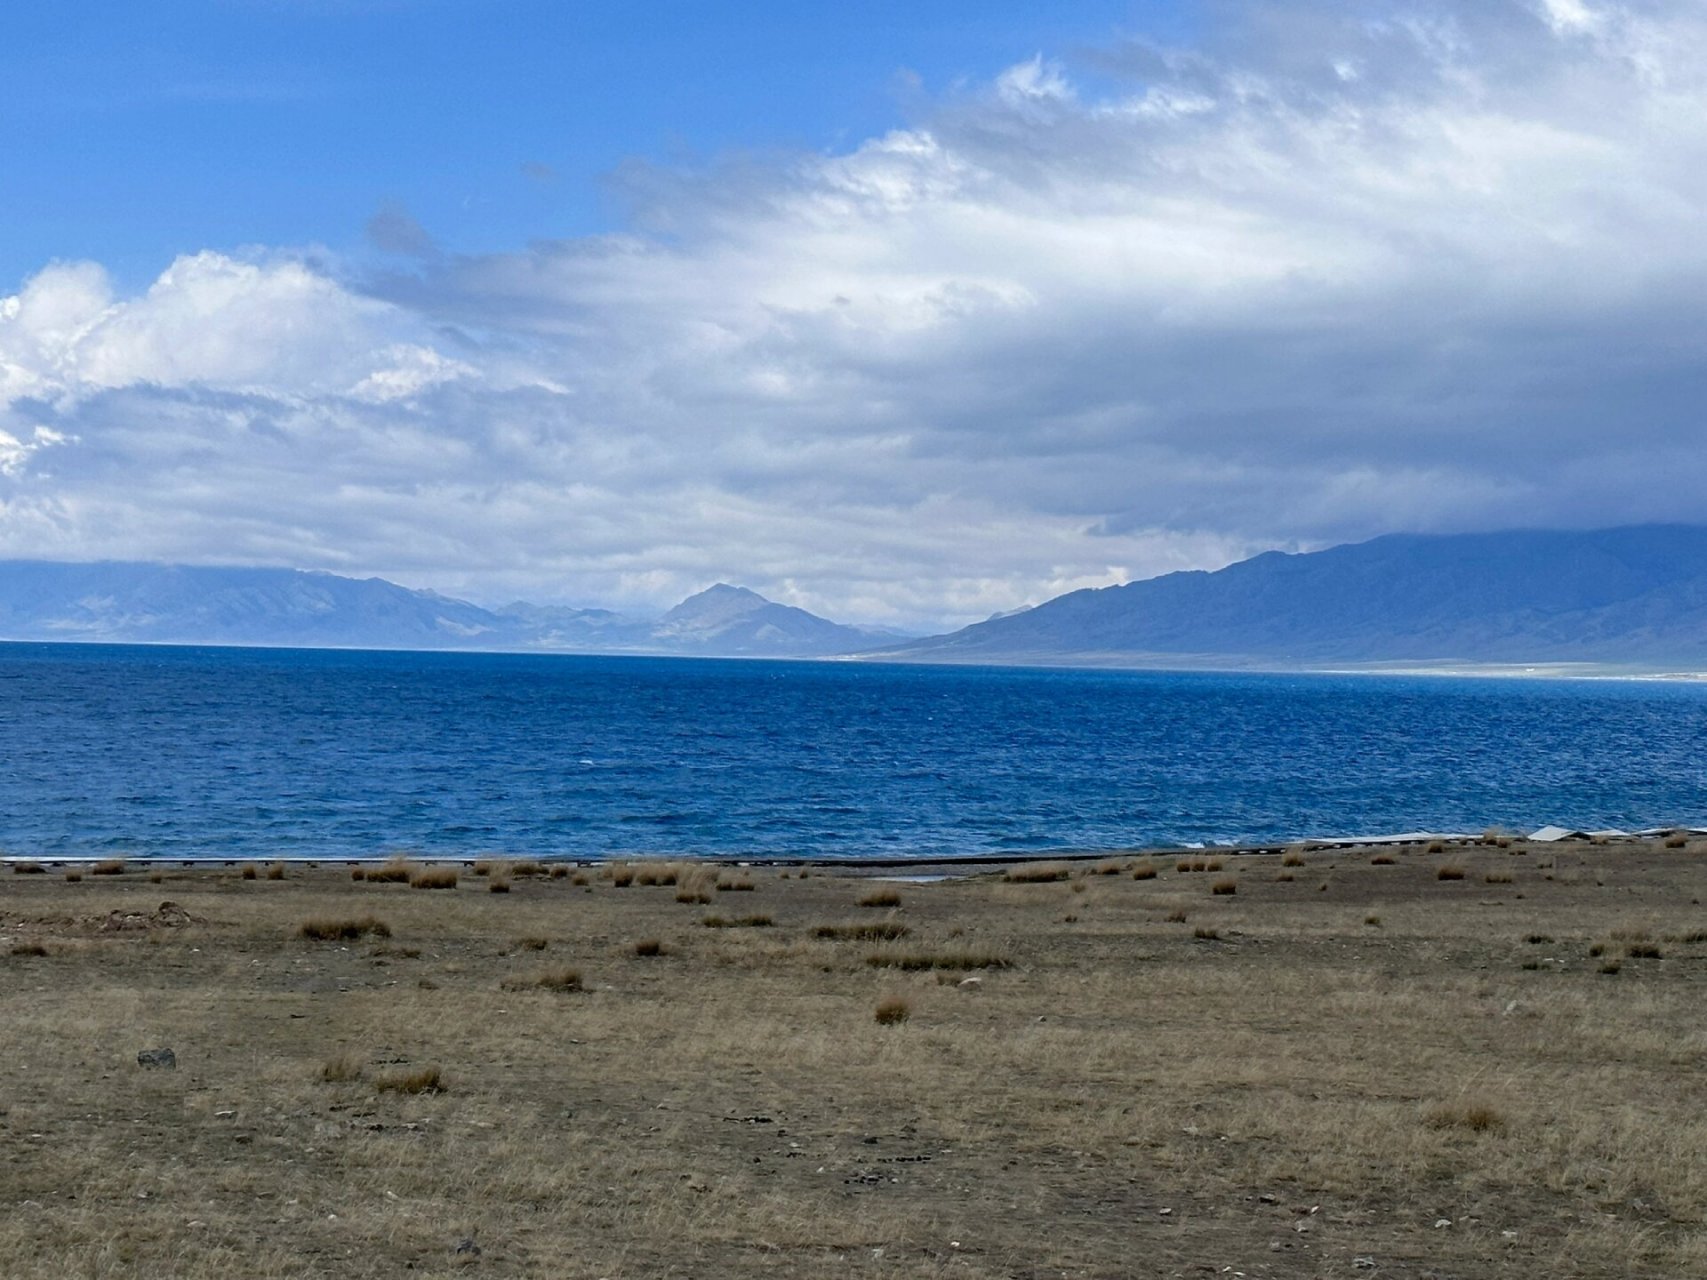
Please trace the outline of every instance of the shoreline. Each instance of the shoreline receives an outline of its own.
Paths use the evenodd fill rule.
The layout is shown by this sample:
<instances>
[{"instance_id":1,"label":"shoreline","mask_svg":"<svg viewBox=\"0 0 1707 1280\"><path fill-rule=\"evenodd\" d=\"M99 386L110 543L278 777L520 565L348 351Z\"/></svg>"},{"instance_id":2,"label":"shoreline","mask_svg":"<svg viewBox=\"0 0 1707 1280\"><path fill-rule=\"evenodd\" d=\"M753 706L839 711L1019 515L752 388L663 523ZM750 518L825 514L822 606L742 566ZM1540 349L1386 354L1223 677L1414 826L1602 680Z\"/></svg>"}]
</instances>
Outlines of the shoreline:
<instances>
[{"instance_id":1,"label":"shoreline","mask_svg":"<svg viewBox=\"0 0 1707 1280\"><path fill-rule=\"evenodd\" d=\"M1602 845L1648 843L1673 835L1707 837L1707 826L1678 823L1630 830L1542 827L1526 832L1492 825L1479 832L1414 831L1356 836L1309 836L1263 841L1042 849L958 854L849 856L651 853L637 852L608 854L436 853L420 850L396 850L366 855L183 856L140 852L73 854L0 853L0 866L37 865L46 868L81 868L105 862L131 862L143 867L226 868L277 863L294 867L368 867L398 860L421 866L461 866L530 862L573 868L596 868L622 864L653 865L678 862L706 866L860 871L907 869L921 874L936 868L997 869L1040 862L1089 863L1112 858L1206 856L1265 856L1295 851L1317 852L1441 845L1448 848L1471 848L1497 842L1544 845L1569 842Z\"/></svg>"}]
</instances>

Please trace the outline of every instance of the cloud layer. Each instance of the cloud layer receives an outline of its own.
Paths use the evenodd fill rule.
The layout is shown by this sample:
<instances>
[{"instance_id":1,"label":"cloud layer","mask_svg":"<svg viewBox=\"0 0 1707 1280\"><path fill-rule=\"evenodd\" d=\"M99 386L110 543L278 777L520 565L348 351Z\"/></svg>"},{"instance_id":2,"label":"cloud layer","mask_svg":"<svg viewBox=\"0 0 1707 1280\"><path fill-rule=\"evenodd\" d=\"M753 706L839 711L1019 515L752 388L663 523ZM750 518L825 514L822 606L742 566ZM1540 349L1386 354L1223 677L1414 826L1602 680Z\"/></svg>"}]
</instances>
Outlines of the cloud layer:
<instances>
[{"instance_id":1,"label":"cloud layer","mask_svg":"<svg viewBox=\"0 0 1707 1280\"><path fill-rule=\"evenodd\" d=\"M95 264L51 264L0 305L0 555L284 563L382 575L477 596L646 605L726 577L839 618L918 625L963 621L1075 587L1386 531L1707 519L1707 453L1698 446L1707 394L1707 17L1686 3L1316 4L1224 9L1202 48L1106 47L1069 67L1037 57L844 155L730 159L695 173L636 165L617 177L633 213L629 232L477 258L445 253L400 210L381 211L395 268L381 273L300 253L186 253L142 295L119 297Z\"/></svg>"}]
</instances>

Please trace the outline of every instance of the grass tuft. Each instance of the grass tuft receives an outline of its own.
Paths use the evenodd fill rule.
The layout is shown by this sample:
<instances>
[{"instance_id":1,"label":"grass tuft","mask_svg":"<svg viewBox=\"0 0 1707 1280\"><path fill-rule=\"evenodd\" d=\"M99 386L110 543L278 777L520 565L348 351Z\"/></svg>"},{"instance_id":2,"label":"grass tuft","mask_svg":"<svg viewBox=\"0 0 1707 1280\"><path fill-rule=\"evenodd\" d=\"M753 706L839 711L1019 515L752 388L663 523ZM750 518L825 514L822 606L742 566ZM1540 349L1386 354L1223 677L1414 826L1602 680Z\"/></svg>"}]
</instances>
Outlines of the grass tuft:
<instances>
[{"instance_id":1,"label":"grass tuft","mask_svg":"<svg viewBox=\"0 0 1707 1280\"><path fill-rule=\"evenodd\" d=\"M378 866L367 869L365 879L373 883L409 883L414 870L407 861L400 857L393 857Z\"/></svg>"},{"instance_id":2,"label":"grass tuft","mask_svg":"<svg viewBox=\"0 0 1707 1280\"><path fill-rule=\"evenodd\" d=\"M902 899L899 891L891 887L886 887L869 890L858 898L857 905L866 908L892 908L901 906Z\"/></svg>"},{"instance_id":3,"label":"grass tuft","mask_svg":"<svg viewBox=\"0 0 1707 1280\"><path fill-rule=\"evenodd\" d=\"M1134 865L1131 871L1131 878L1135 880L1152 880L1157 878L1158 870L1153 862L1149 860L1143 860Z\"/></svg>"},{"instance_id":4,"label":"grass tuft","mask_svg":"<svg viewBox=\"0 0 1707 1280\"><path fill-rule=\"evenodd\" d=\"M664 945L659 938L645 938L634 942L633 951L637 957L658 957L666 954Z\"/></svg>"},{"instance_id":5,"label":"grass tuft","mask_svg":"<svg viewBox=\"0 0 1707 1280\"><path fill-rule=\"evenodd\" d=\"M1011 967L1012 962L1008 958L992 953L967 950L936 952L875 952L866 957L867 966L878 968L896 968L905 971L942 970L964 970Z\"/></svg>"},{"instance_id":6,"label":"grass tuft","mask_svg":"<svg viewBox=\"0 0 1707 1280\"><path fill-rule=\"evenodd\" d=\"M47 949L44 945L34 942L18 942L11 947L10 954L15 957L45 957L49 954Z\"/></svg>"},{"instance_id":7,"label":"grass tuft","mask_svg":"<svg viewBox=\"0 0 1707 1280\"><path fill-rule=\"evenodd\" d=\"M580 992L584 990L581 972L577 969L565 967L543 971L530 976L505 979L502 985L505 990L543 990L561 993Z\"/></svg>"},{"instance_id":8,"label":"grass tuft","mask_svg":"<svg viewBox=\"0 0 1707 1280\"><path fill-rule=\"evenodd\" d=\"M14 874L44 874L47 869L38 862L25 861L14 863L12 869Z\"/></svg>"},{"instance_id":9,"label":"grass tuft","mask_svg":"<svg viewBox=\"0 0 1707 1280\"><path fill-rule=\"evenodd\" d=\"M1283 854L1281 862L1284 867L1300 867L1305 866L1307 861L1303 850L1299 848L1290 848Z\"/></svg>"},{"instance_id":10,"label":"grass tuft","mask_svg":"<svg viewBox=\"0 0 1707 1280\"><path fill-rule=\"evenodd\" d=\"M122 859L106 859L96 862L90 869L90 874L100 876L116 876L123 875L126 870L126 862Z\"/></svg>"},{"instance_id":11,"label":"grass tuft","mask_svg":"<svg viewBox=\"0 0 1707 1280\"><path fill-rule=\"evenodd\" d=\"M1371 865L1387 866L1392 865L1396 865L1397 859L1392 853L1378 853L1370 859Z\"/></svg>"},{"instance_id":12,"label":"grass tuft","mask_svg":"<svg viewBox=\"0 0 1707 1280\"><path fill-rule=\"evenodd\" d=\"M247 881L253 881L259 878L259 869L252 863L247 863L241 868L240 875L241 879Z\"/></svg>"},{"instance_id":13,"label":"grass tuft","mask_svg":"<svg viewBox=\"0 0 1707 1280\"><path fill-rule=\"evenodd\" d=\"M1485 884L1514 884L1515 877L1511 872L1494 870L1486 873L1483 878Z\"/></svg>"},{"instance_id":14,"label":"grass tuft","mask_svg":"<svg viewBox=\"0 0 1707 1280\"><path fill-rule=\"evenodd\" d=\"M1237 893L1237 881L1232 877L1224 877L1215 881L1211 887L1211 893L1218 896L1229 896Z\"/></svg>"},{"instance_id":15,"label":"grass tuft","mask_svg":"<svg viewBox=\"0 0 1707 1280\"><path fill-rule=\"evenodd\" d=\"M495 894L508 894L511 890L511 882L506 878L497 876L490 879L488 883L488 892Z\"/></svg>"},{"instance_id":16,"label":"grass tuft","mask_svg":"<svg viewBox=\"0 0 1707 1280\"><path fill-rule=\"evenodd\" d=\"M83 878L82 872L77 870L67 870L64 874L64 880L69 883L73 883L80 882Z\"/></svg>"},{"instance_id":17,"label":"grass tuft","mask_svg":"<svg viewBox=\"0 0 1707 1280\"><path fill-rule=\"evenodd\" d=\"M439 1093L445 1091L440 1068L434 1066L408 1071L389 1073L378 1077L374 1085L378 1091L411 1094Z\"/></svg>"},{"instance_id":18,"label":"grass tuft","mask_svg":"<svg viewBox=\"0 0 1707 1280\"><path fill-rule=\"evenodd\" d=\"M1507 1129L1507 1121L1503 1114L1491 1105L1484 1102L1468 1103L1443 1104L1430 1110L1426 1117L1427 1126L1437 1129L1462 1129L1479 1133L1493 1133Z\"/></svg>"},{"instance_id":19,"label":"grass tuft","mask_svg":"<svg viewBox=\"0 0 1707 1280\"><path fill-rule=\"evenodd\" d=\"M1220 936L1216 928L1205 925L1199 925L1194 928L1193 937L1198 940L1209 941L1219 940Z\"/></svg>"},{"instance_id":20,"label":"grass tuft","mask_svg":"<svg viewBox=\"0 0 1707 1280\"><path fill-rule=\"evenodd\" d=\"M1068 864L1059 862L1027 864L1011 868L1004 872L1003 880L1010 883L1042 883L1066 880L1072 877L1072 869Z\"/></svg>"},{"instance_id":21,"label":"grass tuft","mask_svg":"<svg viewBox=\"0 0 1707 1280\"><path fill-rule=\"evenodd\" d=\"M268 866L266 873L266 879L270 881L283 881L286 877L286 867L284 863L275 861Z\"/></svg>"},{"instance_id":22,"label":"grass tuft","mask_svg":"<svg viewBox=\"0 0 1707 1280\"><path fill-rule=\"evenodd\" d=\"M879 1025L887 1026L898 1025L907 1021L911 1015L911 1006L907 1000L898 996L889 996L880 1001L875 1009L874 1018Z\"/></svg>"},{"instance_id":23,"label":"grass tuft","mask_svg":"<svg viewBox=\"0 0 1707 1280\"><path fill-rule=\"evenodd\" d=\"M1464 866L1449 863L1439 866L1436 871L1436 880L1441 881L1463 881L1467 875Z\"/></svg>"},{"instance_id":24,"label":"grass tuft","mask_svg":"<svg viewBox=\"0 0 1707 1280\"><path fill-rule=\"evenodd\" d=\"M390 925L371 914L359 917L339 918L315 918L303 921L298 930L298 936L307 939L321 941L358 940L366 935L384 939L391 936Z\"/></svg>"},{"instance_id":25,"label":"grass tuft","mask_svg":"<svg viewBox=\"0 0 1707 1280\"><path fill-rule=\"evenodd\" d=\"M911 931L910 926L899 922L885 921L868 923L828 924L818 926L814 931L814 936L830 940L893 941L908 936Z\"/></svg>"},{"instance_id":26,"label":"grass tuft","mask_svg":"<svg viewBox=\"0 0 1707 1280\"><path fill-rule=\"evenodd\" d=\"M774 923L772 915L760 913L736 917L726 917L714 914L705 917L700 921L703 926L713 928L754 928L771 927Z\"/></svg>"},{"instance_id":27,"label":"grass tuft","mask_svg":"<svg viewBox=\"0 0 1707 1280\"><path fill-rule=\"evenodd\" d=\"M352 1082L361 1079L365 1066L364 1060L358 1055L346 1053L328 1059L321 1067L320 1077L323 1082L332 1083Z\"/></svg>"},{"instance_id":28,"label":"grass tuft","mask_svg":"<svg viewBox=\"0 0 1707 1280\"><path fill-rule=\"evenodd\" d=\"M428 868L419 870L409 877L408 882L411 887L417 889L455 889L459 882L459 874L456 868Z\"/></svg>"}]
</instances>

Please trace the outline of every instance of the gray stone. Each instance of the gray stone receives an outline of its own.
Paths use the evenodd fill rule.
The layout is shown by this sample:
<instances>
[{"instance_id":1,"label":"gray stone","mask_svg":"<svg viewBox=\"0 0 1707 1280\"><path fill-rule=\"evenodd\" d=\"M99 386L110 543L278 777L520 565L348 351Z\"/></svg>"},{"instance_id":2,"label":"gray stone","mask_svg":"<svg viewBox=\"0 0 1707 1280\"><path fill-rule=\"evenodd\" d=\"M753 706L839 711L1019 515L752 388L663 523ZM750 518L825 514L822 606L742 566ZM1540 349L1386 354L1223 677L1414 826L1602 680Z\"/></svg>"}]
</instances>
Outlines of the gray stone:
<instances>
[{"instance_id":1,"label":"gray stone","mask_svg":"<svg viewBox=\"0 0 1707 1280\"><path fill-rule=\"evenodd\" d=\"M146 1068L165 1069L175 1069L176 1065L175 1054L171 1048L158 1048L139 1051L137 1055L137 1061L139 1065Z\"/></svg>"}]
</instances>

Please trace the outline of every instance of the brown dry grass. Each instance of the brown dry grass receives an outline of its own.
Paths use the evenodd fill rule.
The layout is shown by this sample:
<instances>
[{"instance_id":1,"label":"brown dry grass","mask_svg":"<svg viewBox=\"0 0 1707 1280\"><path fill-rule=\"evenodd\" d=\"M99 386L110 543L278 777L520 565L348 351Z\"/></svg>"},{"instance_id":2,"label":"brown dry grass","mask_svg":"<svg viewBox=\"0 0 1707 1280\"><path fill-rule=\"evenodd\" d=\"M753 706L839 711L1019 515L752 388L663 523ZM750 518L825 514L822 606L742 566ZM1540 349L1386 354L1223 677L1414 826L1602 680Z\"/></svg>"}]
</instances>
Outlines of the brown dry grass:
<instances>
[{"instance_id":1,"label":"brown dry grass","mask_svg":"<svg viewBox=\"0 0 1707 1280\"><path fill-rule=\"evenodd\" d=\"M1707 898L1707 862L1648 846L1557 847L1559 879L1525 878L1522 898L1435 882L1429 860L1371 869L1368 848L1347 851L1323 890L1252 875L1227 899L1162 881L1096 876L1084 897L989 876L907 889L907 940L852 945L817 930L844 917L858 884L832 873L762 882L770 929L704 930L663 892L598 893L546 878L513 895L391 893L383 913L409 945L304 945L292 922L358 917L382 890L306 866L263 894L227 870L173 874L171 895L199 924L103 933L109 912L152 913L162 896L136 875L70 886L51 876L0 876L0 937L51 953L14 959L0 1041L8 1066L0 1235L7 1277L170 1275L186 1280L568 1275L1000 1278L1244 1273L1281 1280L1328 1275L1666 1277L1707 1274L1707 1096L1697 1012L1707 989L1707 935L1692 899ZM536 985L547 957L517 954L527 939L549 939L550 964L588 975L572 997ZM178 1071L141 1070L137 1050L171 1045ZM930 968L956 952L1011 961L1007 968ZM1494 850L1455 851L1479 883ZM635 938L666 943L668 961L633 956ZM907 1021L879 1026L877 1007L904 1000ZM401 1089L436 1067L438 1092ZM918 963L867 965L868 949ZM477 1230L479 1262L455 1248ZM1663 942L1664 958L1625 955Z\"/></svg>"},{"instance_id":2,"label":"brown dry grass","mask_svg":"<svg viewBox=\"0 0 1707 1280\"><path fill-rule=\"evenodd\" d=\"M893 908L901 906L902 900L900 892L892 887L870 889L857 898L857 905L866 908Z\"/></svg>"},{"instance_id":3,"label":"brown dry grass","mask_svg":"<svg viewBox=\"0 0 1707 1280\"><path fill-rule=\"evenodd\" d=\"M455 889L459 882L459 872L454 868L443 867L417 870L409 876L408 883L412 888L432 890L447 889Z\"/></svg>"}]
</instances>

